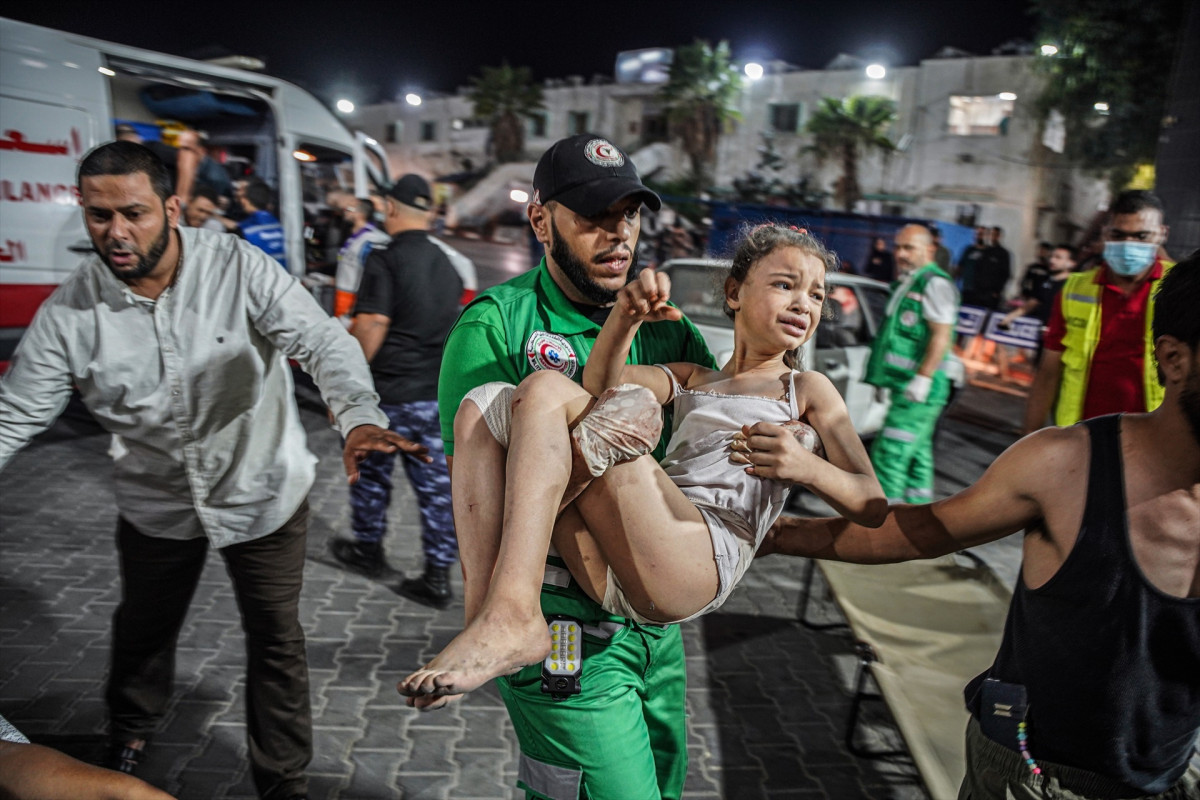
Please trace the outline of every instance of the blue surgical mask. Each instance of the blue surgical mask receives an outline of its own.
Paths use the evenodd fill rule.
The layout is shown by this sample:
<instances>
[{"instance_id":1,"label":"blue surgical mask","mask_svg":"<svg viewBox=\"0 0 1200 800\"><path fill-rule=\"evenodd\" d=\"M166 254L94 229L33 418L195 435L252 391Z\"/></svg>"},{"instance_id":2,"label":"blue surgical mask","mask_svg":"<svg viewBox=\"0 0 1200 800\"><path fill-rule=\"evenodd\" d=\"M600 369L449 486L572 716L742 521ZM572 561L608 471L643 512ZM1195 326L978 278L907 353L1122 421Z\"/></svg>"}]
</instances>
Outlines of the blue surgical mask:
<instances>
[{"instance_id":1,"label":"blue surgical mask","mask_svg":"<svg viewBox=\"0 0 1200 800\"><path fill-rule=\"evenodd\" d=\"M1133 277L1143 272L1155 262L1157 256L1158 244L1150 242L1126 241L1107 241L1104 245L1103 256L1105 261L1114 272L1124 277Z\"/></svg>"}]
</instances>

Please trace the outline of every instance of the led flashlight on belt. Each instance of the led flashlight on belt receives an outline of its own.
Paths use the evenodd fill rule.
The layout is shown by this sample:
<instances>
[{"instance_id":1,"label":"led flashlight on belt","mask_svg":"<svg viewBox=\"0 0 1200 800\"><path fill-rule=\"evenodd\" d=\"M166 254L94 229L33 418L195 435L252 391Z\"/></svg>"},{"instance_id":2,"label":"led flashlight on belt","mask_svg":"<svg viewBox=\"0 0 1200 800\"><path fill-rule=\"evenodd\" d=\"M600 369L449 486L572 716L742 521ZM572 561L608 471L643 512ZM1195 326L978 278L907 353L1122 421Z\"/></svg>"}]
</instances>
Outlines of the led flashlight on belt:
<instances>
[{"instance_id":1,"label":"led flashlight on belt","mask_svg":"<svg viewBox=\"0 0 1200 800\"><path fill-rule=\"evenodd\" d=\"M551 652L543 662L541 691L550 695L555 699L564 699L571 695L579 694L581 690L580 678L582 667L582 625L578 620L561 616L548 617L548 624L552 645Z\"/></svg>"}]
</instances>

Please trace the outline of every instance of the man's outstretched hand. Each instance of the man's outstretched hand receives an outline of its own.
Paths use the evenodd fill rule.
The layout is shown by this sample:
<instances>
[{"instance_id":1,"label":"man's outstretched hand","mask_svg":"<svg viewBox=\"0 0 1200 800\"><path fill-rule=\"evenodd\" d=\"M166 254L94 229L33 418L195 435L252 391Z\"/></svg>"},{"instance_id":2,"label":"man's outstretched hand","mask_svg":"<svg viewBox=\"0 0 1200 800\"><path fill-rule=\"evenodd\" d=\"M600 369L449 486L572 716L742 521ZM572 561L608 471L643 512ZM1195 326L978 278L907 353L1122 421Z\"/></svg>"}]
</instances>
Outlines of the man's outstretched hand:
<instances>
[{"instance_id":1,"label":"man's outstretched hand","mask_svg":"<svg viewBox=\"0 0 1200 800\"><path fill-rule=\"evenodd\" d=\"M366 424L353 428L347 436L343 454L343 460L349 483L354 484L359 478L358 464L362 461L373 451L392 453L399 451L416 457L427 463L432 463L432 458L428 456L428 448L413 442L389 430L372 425Z\"/></svg>"}]
</instances>

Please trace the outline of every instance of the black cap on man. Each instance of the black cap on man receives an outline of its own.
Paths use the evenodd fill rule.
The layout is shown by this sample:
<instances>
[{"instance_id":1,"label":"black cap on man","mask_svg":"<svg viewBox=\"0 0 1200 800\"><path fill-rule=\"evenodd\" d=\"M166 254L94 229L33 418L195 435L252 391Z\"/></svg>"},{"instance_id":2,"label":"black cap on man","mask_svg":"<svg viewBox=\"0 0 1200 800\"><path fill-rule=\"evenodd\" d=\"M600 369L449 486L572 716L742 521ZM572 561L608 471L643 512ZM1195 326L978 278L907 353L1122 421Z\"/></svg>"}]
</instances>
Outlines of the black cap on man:
<instances>
[{"instance_id":1,"label":"black cap on man","mask_svg":"<svg viewBox=\"0 0 1200 800\"><path fill-rule=\"evenodd\" d=\"M428 182L422 176L412 173L402 175L387 191L386 196L405 206L423 211L429 211L433 208L432 190Z\"/></svg>"},{"instance_id":2,"label":"black cap on man","mask_svg":"<svg viewBox=\"0 0 1200 800\"><path fill-rule=\"evenodd\" d=\"M540 204L556 201L584 217L596 217L616 202L637 194L647 206L657 212L661 207L661 201L658 195L643 184L633 163L621 149L604 137L584 132L555 142L541 157L536 166L533 183L534 193L533 202Z\"/></svg>"}]
</instances>

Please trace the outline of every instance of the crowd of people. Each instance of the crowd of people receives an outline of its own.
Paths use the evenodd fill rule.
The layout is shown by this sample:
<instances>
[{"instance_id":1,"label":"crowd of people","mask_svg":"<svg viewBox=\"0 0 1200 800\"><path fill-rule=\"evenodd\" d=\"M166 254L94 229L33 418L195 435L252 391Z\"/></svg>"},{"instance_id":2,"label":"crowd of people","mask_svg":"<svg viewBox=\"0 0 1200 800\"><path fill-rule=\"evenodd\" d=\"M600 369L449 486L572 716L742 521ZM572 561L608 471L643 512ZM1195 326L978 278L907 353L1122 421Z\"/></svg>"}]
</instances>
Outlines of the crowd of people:
<instances>
[{"instance_id":1,"label":"crowd of people","mask_svg":"<svg viewBox=\"0 0 1200 800\"><path fill-rule=\"evenodd\" d=\"M998 228L980 228L954 273L935 229L913 223L873 246L871 267L893 283L864 379L891 399L887 418L868 455L832 382L796 361L826 313L826 277L840 260L807 231L772 222L744 230L723 288L735 342L729 363L717 364L694 325L671 303L670 281L651 267L635 271L643 210L662 207L625 152L601 135L581 134L555 142L538 160L526 219L544 254L534 269L485 291L462 311L461 256L429 235L436 211L430 184L417 174L399 177L382 198L382 230L373 225L370 198L347 198L334 317L284 268L264 193L253 183L224 191L201 181L204 147L184 136L172 169L153 149L122 136L84 156L77 174L83 217L95 251L41 308L0 383L0 467L60 413L73 389L113 437L122 597L113 619L108 702L113 778L24 741L0 747L0 789L16 797L165 797L134 778L171 697L175 644L209 547L219 550L237 597L247 643L246 732L251 773L261 798L305 799L313 742L304 633L298 613L314 469L287 373L290 358L315 379L343 441L354 536L330 542L336 560L375 578L388 571L382 548L396 456L417 493L424 564L398 588L413 601L444 609L453 600L450 569L461 566L465 628L438 655L397 683L409 706L430 712L495 679L520 741L519 784L530 798L680 798L687 772L684 651L678 623L719 608L757 557L773 554L872 563L931 558L1024 530L1022 571L996 662L965 689L967 774L959 797L1198 798L1200 770L1189 765L1200 726L1200 305L1200 256L1166 261L1161 203L1148 192L1124 192L1112 202L1100 261L1078 273L1070 246L1046 247L1044 270L1026 272L1019 310L1002 304L1012 265ZM934 502L932 432L949 395L947 368L960 301L1013 320L1032 315L1048 326L1025 427L1041 429L1053 405L1055 426L1013 444L970 489ZM809 488L840 516L805 520L782 513L792 486ZM232 237L220 209L236 201L245 214ZM660 239L667 249L691 247L672 224ZM66 784L41 784L48 763Z\"/></svg>"}]
</instances>

